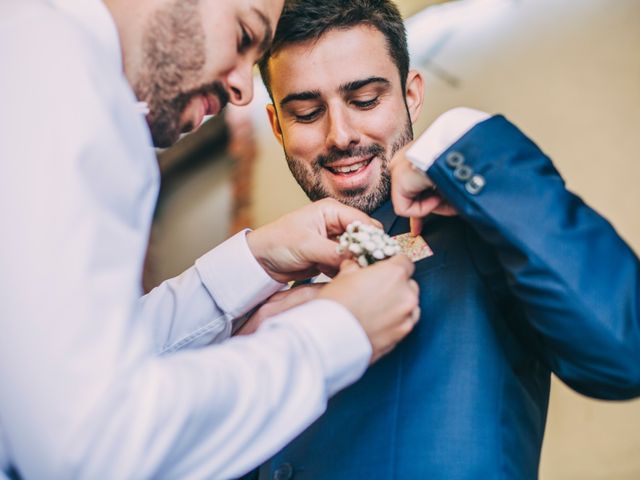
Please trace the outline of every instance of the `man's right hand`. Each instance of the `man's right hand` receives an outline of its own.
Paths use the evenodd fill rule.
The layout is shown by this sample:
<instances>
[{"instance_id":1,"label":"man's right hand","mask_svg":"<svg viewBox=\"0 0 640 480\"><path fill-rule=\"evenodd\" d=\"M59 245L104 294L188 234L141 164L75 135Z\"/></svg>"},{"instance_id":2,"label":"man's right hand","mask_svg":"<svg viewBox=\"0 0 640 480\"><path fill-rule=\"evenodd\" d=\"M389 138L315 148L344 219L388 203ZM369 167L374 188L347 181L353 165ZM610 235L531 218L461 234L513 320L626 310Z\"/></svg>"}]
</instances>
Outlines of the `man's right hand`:
<instances>
[{"instance_id":1,"label":"man's right hand","mask_svg":"<svg viewBox=\"0 0 640 480\"><path fill-rule=\"evenodd\" d=\"M359 210L345 205L331 198L325 198L301 208L284 216L273 222L247 234L247 243L253 255L271 278L282 283L309 278L321 272L332 276L336 273L343 257L336 251L337 243L335 239L344 232L349 224L356 221L381 227L380 223Z\"/></svg>"},{"instance_id":2,"label":"man's right hand","mask_svg":"<svg viewBox=\"0 0 640 480\"><path fill-rule=\"evenodd\" d=\"M434 189L434 184L425 173L414 167L406 156L406 152L413 144L409 144L398 151L394 156L391 163L392 189L391 196L394 210L397 215L410 218L411 234L415 236L420 234L422 230L422 222L425 217L432 213L444 216L457 216L457 211L442 198Z\"/></svg>"},{"instance_id":3,"label":"man's right hand","mask_svg":"<svg viewBox=\"0 0 640 480\"><path fill-rule=\"evenodd\" d=\"M376 361L395 347L397 343L410 333L420 316L418 302L419 286L411 277L414 270L414 264L404 255L398 255L392 258L362 269L353 260L347 260L342 263L340 271L333 281L322 288L317 298L333 300L343 305L356 317L370 340L373 350L371 363Z\"/></svg>"}]
</instances>

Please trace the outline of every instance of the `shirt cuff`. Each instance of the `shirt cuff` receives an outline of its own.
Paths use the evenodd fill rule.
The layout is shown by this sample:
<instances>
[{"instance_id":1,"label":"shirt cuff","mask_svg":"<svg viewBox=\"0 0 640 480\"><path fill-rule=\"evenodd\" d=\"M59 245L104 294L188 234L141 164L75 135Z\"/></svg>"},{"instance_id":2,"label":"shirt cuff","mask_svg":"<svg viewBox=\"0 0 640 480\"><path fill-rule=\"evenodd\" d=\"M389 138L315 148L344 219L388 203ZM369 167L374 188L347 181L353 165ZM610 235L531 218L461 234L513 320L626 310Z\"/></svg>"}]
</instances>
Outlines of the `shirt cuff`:
<instances>
[{"instance_id":1,"label":"shirt cuff","mask_svg":"<svg viewBox=\"0 0 640 480\"><path fill-rule=\"evenodd\" d=\"M246 238L247 230L243 230L197 260L195 265L205 287L209 292L220 309L231 316L236 317L243 315L269 296L281 289L285 285L272 279L259 264L249 249Z\"/></svg>"},{"instance_id":2,"label":"shirt cuff","mask_svg":"<svg viewBox=\"0 0 640 480\"><path fill-rule=\"evenodd\" d=\"M331 396L359 379L365 372L370 362L372 354L372 346L365 332L360 324L347 308L336 302L328 300L315 300L284 312L265 325L274 325L286 323L288 328L293 328L311 338L311 342L318 349L324 369L328 396Z\"/></svg>"},{"instance_id":3,"label":"shirt cuff","mask_svg":"<svg viewBox=\"0 0 640 480\"><path fill-rule=\"evenodd\" d=\"M414 143L407 151L406 155L410 162L419 169L426 172L440 155L461 138L469 131L479 123L490 118L489 114L476 110L464 107L460 107L451 110L439 116L436 120Z\"/></svg>"}]
</instances>

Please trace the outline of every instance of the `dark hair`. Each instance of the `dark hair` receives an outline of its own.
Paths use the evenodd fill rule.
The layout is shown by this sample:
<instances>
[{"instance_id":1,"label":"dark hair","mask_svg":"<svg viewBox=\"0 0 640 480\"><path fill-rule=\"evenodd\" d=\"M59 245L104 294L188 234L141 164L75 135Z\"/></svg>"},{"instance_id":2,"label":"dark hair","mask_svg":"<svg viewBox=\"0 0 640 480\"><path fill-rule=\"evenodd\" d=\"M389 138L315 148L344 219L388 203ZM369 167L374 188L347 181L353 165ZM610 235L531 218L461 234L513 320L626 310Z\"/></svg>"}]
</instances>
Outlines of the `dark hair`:
<instances>
[{"instance_id":1,"label":"dark hair","mask_svg":"<svg viewBox=\"0 0 640 480\"><path fill-rule=\"evenodd\" d=\"M271 97L272 95L268 67L270 57L287 45L320 39L325 32L335 29L346 29L363 24L373 27L382 33L386 40L389 55L398 68L403 92L405 88L409 69L409 56L404 22L396 5L391 0L286 0L284 8L271 47L260 60L258 64L263 81Z\"/></svg>"}]
</instances>

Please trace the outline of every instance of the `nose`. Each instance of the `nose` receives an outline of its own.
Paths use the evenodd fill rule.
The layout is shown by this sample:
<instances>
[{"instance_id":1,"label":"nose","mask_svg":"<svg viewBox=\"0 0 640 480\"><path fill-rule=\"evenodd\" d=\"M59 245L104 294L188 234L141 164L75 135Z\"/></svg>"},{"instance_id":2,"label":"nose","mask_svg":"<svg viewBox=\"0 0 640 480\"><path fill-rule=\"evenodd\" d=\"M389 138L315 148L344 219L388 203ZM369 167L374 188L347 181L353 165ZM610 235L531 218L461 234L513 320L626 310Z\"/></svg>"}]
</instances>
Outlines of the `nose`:
<instances>
[{"instance_id":1,"label":"nose","mask_svg":"<svg viewBox=\"0 0 640 480\"><path fill-rule=\"evenodd\" d=\"M227 75L227 82L229 89L230 99L230 103L239 106L247 105L253 99L253 76L252 63L248 62L242 62Z\"/></svg>"},{"instance_id":2,"label":"nose","mask_svg":"<svg viewBox=\"0 0 640 480\"><path fill-rule=\"evenodd\" d=\"M360 134L353 126L348 112L344 108L338 107L328 109L329 124L326 145L327 149L331 149L346 150L360 142Z\"/></svg>"}]
</instances>

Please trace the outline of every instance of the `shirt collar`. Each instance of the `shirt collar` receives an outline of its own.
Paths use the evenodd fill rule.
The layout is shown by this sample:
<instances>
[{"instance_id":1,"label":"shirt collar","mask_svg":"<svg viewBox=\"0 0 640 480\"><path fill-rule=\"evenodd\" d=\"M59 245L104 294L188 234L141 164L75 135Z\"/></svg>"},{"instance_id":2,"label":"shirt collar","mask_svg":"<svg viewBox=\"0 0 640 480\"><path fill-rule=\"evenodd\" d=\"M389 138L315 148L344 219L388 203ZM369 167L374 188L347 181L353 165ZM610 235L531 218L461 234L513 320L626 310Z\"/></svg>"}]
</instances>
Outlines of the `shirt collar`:
<instances>
[{"instance_id":1,"label":"shirt collar","mask_svg":"<svg viewBox=\"0 0 640 480\"><path fill-rule=\"evenodd\" d=\"M112 63L112 67L122 71L123 67L123 61L121 51L120 42L116 25L111 14L102 0L48 0L55 8L74 20L104 49L107 54L108 59L104 59Z\"/></svg>"}]
</instances>

